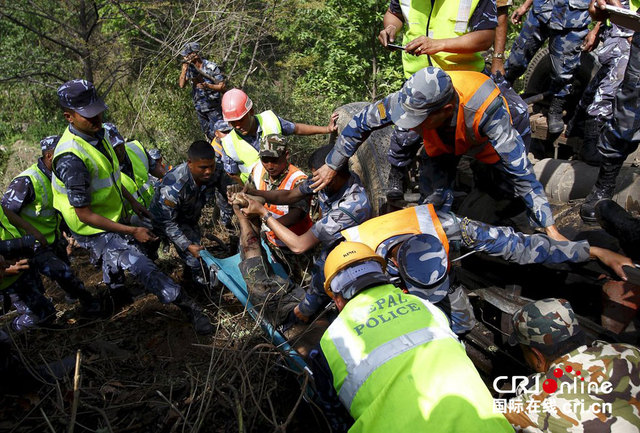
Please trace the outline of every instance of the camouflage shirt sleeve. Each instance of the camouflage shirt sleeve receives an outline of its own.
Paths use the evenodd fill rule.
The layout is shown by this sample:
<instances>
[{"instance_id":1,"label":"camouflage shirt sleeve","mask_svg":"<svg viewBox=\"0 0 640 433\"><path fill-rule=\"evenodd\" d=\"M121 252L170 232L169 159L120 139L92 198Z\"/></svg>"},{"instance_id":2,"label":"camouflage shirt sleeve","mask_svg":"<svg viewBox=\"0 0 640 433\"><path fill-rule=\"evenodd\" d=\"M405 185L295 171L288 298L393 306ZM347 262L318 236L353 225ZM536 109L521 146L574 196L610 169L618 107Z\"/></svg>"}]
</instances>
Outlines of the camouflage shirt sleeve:
<instances>
[{"instance_id":1,"label":"camouflage shirt sleeve","mask_svg":"<svg viewBox=\"0 0 640 433\"><path fill-rule=\"evenodd\" d=\"M3 208L15 213L18 214L24 205L31 203L35 198L35 193L30 178L27 176L20 176L12 180L6 192L2 198L1 205Z\"/></svg>"},{"instance_id":2,"label":"camouflage shirt sleeve","mask_svg":"<svg viewBox=\"0 0 640 433\"><path fill-rule=\"evenodd\" d=\"M371 104L364 108L351 119L338 138L333 149L328 154L326 160L326 164L333 169L336 170L346 164L349 158L354 155L358 148L369 136L374 131L385 127L393 123L388 115L390 96L388 96L383 99Z\"/></svg>"},{"instance_id":3,"label":"camouflage shirt sleeve","mask_svg":"<svg viewBox=\"0 0 640 433\"><path fill-rule=\"evenodd\" d=\"M181 203L178 190L174 188L175 184L166 184L163 182L160 187L159 191L157 192L158 198L154 201L154 205L151 210L154 222L162 227L167 237L180 249L184 251L192 244L191 240L184 234L177 221L178 217L178 213Z\"/></svg>"},{"instance_id":4,"label":"camouflage shirt sleeve","mask_svg":"<svg viewBox=\"0 0 640 433\"><path fill-rule=\"evenodd\" d=\"M394 15L399 16L403 16L402 13L399 0L390 0L390 2L388 8Z\"/></svg>"},{"instance_id":5,"label":"camouflage shirt sleeve","mask_svg":"<svg viewBox=\"0 0 640 433\"><path fill-rule=\"evenodd\" d=\"M89 172L81 159L71 153L67 153L56 159L54 169L56 175L64 184L67 191L67 196L70 204L74 207L85 207L91 205L90 180L90 176Z\"/></svg>"},{"instance_id":6,"label":"camouflage shirt sleeve","mask_svg":"<svg viewBox=\"0 0 640 433\"><path fill-rule=\"evenodd\" d=\"M240 173L240 171L238 165L232 158L227 155L223 148L222 152L223 152L222 158L224 171L232 175L234 175Z\"/></svg>"},{"instance_id":7,"label":"camouflage shirt sleeve","mask_svg":"<svg viewBox=\"0 0 640 433\"><path fill-rule=\"evenodd\" d=\"M481 133L489 138L491 144L501 159L497 165L502 171L506 172L516 192L524 201L534 222L541 227L547 227L555 224L552 211L542 185L535 176L532 166L528 158L524 143L520 135L512 125L510 116L504 105L504 101L500 98L498 107L492 111L488 110L483 116L480 126Z\"/></svg>"},{"instance_id":8,"label":"camouflage shirt sleeve","mask_svg":"<svg viewBox=\"0 0 640 433\"><path fill-rule=\"evenodd\" d=\"M469 20L468 26L471 31L488 30L497 28L497 9L496 2L491 0L480 0L471 16Z\"/></svg>"},{"instance_id":9,"label":"camouflage shirt sleeve","mask_svg":"<svg viewBox=\"0 0 640 433\"><path fill-rule=\"evenodd\" d=\"M309 198L306 197L288 207L293 208L298 208L302 210L306 213L308 213L310 209L310 202ZM292 188L293 189L306 183L307 178L301 177L294 184Z\"/></svg>"},{"instance_id":10,"label":"camouflage shirt sleeve","mask_svg":"<svg viewBox=\"0 0 640 433\"><path fill-rule=\"evenodd\" d=\"M295 130L295 123L288 120L286 120L278 116L275 117L277 117L279 121L281 126L282 134L286 136L291 135L293 135Z\"/></svg>"},{"instance_id":11,"label":"camouflage shirt sleeve","mask_svg":"<svg viewBox=\"0 0 640 433\"><path fill-rule=\"evenodd\" d=\"M543 234L537 234L529 235L517 232L512 227L494 226L468 219L450 216L444 219L443 227L448 237L452 240L460 239L463 245L473 250L485 252L491 255L500 257L508 261L520 264L545 264L569 262L584 262L590 258L589 250L590 246L587 241L556 241ZM449 221L452 217L458 220L459 226Z\"/></svg>"}]
</instances>

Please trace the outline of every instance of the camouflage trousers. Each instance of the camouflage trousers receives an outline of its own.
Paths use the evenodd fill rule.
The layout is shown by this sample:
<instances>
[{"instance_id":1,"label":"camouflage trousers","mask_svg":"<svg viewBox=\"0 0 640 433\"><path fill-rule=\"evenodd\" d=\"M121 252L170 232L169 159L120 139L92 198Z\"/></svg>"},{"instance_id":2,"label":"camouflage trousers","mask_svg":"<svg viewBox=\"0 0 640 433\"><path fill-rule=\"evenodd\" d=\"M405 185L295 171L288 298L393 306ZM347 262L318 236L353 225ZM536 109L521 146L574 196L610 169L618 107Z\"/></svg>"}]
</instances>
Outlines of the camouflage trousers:
<instances>
[{"instance_id":1,"label":"camouflage trousers","mask_svg":"<svg viewBox=\"0 0 640 433\"><path fill-rule=\"evenodd\" d=\"M87 291L82 281L75 275L68 262L64 248L57 248L54 252L54 246L46 246L48 247L38 249L30 263L36 268L39 273L48 277L54 281L73 299L88 299L91 295Z\"/></svg>"},{"instance_id":2,"label":"camouflage trousers","mask_svg":"<svg viewBox=\"0 0 640 433\"><path fill-rule=\"evenodd\" d=\"M196 111L198 119L201 129L208 139L212 140L215 135L214 133L215 131L214 125L218 120L222 120L222 115L220 111L215 109L213 110L204 111L200 109L196 106Z\"/></svg>"},{"instance_id":3,"label":"camouflage trousers","mask_svg":"<svg viewBox=\"0 0 640 433\"><path fill-rule=\"evenodd\" d=\"M585 110L588 115L599 120L603 123L612 117L613 109L613 102L618 88L622 82L629 59L630 43L626 37L608 37L597 50L598 59L601 65L602 65L585 90L581 98L579 105L579 109Z\"/></svg>"},{"instance_id":4,"label":"camouflage trousers","mask_svg":"<svg viewBox=\"0 0 640 433\"><path fill-rule=\"evenodd\" d=\"M604 157L612 159L624 159L637 148L640 141L640 32L636 31L633 36L629 59L623 80L617 91L614 102L612 118L605 125L598 148Z\"/></svg>"},{"instance_id":5,"label":"camouflage trousers","mask_svg":"<svg viewBox=\"0 0 640 433\"><path fill-rule=\"evenodd\" d=\"M300 312L306 316L311 316L319 311L331 301L331 300L324 290L325 275L324 272L324 265L330 248L325 248L314 261L311 272L311 282L310 286L307 290L303 300L298 305Z\"/></svg>"},{"instance_id":6,"label":"camouflage trousers","mask_svg":"<svg viewBox=\"0 0 640 433\"><path fill-rule=\"evenodd\" d=\"M90 236L73 235L80 246L89 250L92 263L102 266L104 282L113 289L124 282L124 271L128 271L144 286L147 291L156 295L162 303L171 303L180 295L180 286L169 277L159 270L155 263L144 254L135 240L129 236L108 232L105 232Z\"/></svg>"},{"instance_id":7,"label":"camouflage trousers","mask_svg":"<svg viewBox=\"0 0 640 433\"><path fill-rule=\"evenodd\" d=\"M44 287L40 277L34 268L24 272L13 284L6 288L4 293L8 295L13 306L19 315L12 322L13 329L17 331L21 331L34 326L44 321L55 314L55 308L49 299L44 296Z\"/></svg>"},{"instance_id":8,"label":"camouflage trousers","mask_svg":"<svg viewBox=\"0 0 640 433\"><path fill-rule=\"evenodd\" d=\"M570 94L574 74L580 63L581 45L588 32L588 27L573 29L555 30L550 28L543 22L538 19L535 13L530 12L517 38L512 47L510 56L505 64L506 80L512 83L524 73L529 63L535 54L542 46L545 40L549 39L549 48L552 66L550 90L555 96L563 98Z\"/></svg>"},{"instance_id":9,"label":"camouflage trousers","mask_svg":"<svg viewBox=\"0 0 640 433\"><path fill-rule=\"evenodd\" d=\"M197 282L204 283L204 279L203 270L199 259L194 257L188 250L183 250L174 245L179 256L185 263L188 267L191 273L191 277L195 280L203 279ZM178 225L183 234L190 240L192 244L201 244L201 234L198 226L193 226L184 224L182 225Z\"/></svg>"},{"instance_id":10,"label":"camouflage trousers","mask_svg":"<svg viewBox=\"0 0 640 433\"><path fill-rule=\"evenodd\" d=\"M304 296L304 290L289 279L285 279L274 273L267 259L264 255L245 259L240 263L239 268L246 283L250 301L256 311L269 322L276 326L284 322L289 314Z\"/></svg>"}]
</instances>

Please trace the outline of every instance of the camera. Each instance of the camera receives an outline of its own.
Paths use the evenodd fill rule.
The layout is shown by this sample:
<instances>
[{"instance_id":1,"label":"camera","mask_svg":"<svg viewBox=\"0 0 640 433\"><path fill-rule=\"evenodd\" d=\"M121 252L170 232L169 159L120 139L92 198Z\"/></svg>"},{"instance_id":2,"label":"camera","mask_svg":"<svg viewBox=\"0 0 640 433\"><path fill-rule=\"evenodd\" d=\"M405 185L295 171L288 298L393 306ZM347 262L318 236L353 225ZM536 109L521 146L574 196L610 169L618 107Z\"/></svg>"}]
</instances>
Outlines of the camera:
<instances>
[{"instance_id":1,"label":"camera","mask_svg":"<svg viewBox=\"0 0 640 433\"><path fill-rule=\"evenodd\" d=\"M34 236L30 235L25 235L24 237L0 241L0 254L7 260L15 260L25 258L33 258L36 242Z\"/></svg>"}]
</instances>

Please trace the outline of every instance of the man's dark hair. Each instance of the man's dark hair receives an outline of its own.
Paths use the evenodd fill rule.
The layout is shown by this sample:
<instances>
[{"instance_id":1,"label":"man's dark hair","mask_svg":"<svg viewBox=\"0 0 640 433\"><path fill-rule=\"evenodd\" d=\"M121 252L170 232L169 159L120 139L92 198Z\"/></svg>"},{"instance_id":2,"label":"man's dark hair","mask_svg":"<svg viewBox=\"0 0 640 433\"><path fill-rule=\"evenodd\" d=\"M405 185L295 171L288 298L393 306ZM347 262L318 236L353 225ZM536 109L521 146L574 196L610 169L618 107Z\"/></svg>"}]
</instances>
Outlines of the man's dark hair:
<instances>
[{"instance_id":1,"label":"man's dark hair","mask_svg":"<svg viewBox=\"0 0 640 433\"><path fill-rule=\"evenodd\" d=\"M312 170L316 170L323 166L325 162L327 156L334 146L333 144L328 144L317 149L313 152L309 158L308 162L309 166ZM348 164L344 164L338 171L338 173L344 175L349 173L349 169Z\"/></svg>"},{"instance_id":2,"label":"man's dark hair","mask_svg":"<svg viewBox=\"0 0 640 433\"><path fill-rule=\"evenodd\" d=\"M582 331L581 331L567 339L555 344L540 344L532 343L531 346L539 350L545 357L549 361L553 361L587 343L586 337Z\"/></svg>"},{"instance_id":3,"label":"man's dark hair","mask_svg":"<svg viewBox=\"0 0 640 433\"><path fill-rule=\"evenodd\" d=\"M193 142L190 146L188 150L188 157L190 161L207 160L211 159L215 159L215 152L212 146L207 142L203 140L198 140Z\"/></svg>"}]
</instances>

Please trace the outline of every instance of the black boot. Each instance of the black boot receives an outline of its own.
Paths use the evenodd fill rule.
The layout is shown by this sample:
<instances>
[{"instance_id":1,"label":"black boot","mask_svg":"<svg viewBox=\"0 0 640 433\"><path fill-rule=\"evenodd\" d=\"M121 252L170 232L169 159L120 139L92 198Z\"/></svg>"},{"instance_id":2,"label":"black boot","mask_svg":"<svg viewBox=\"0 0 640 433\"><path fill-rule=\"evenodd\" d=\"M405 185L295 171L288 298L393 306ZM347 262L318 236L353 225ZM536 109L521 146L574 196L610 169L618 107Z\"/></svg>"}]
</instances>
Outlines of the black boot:
<instances>
[{"instance_id":1,"label":"black boot","mask_svg":"<svg viewBox=\"0 0 640 433\"><path fill-rule=\"evenodd\" d=\"M623 250L631 257L635 258L640 256L640 219L633 217L624 209L618 204L612 200L605 199L598 202L595 207L595 213L597 221L606 232L618 239Z\"/></svg>"},{"instance_id":2,"label":"black boot","mask_svg":"<svg viewBox=\"0 0 640 433\"><path fill-rule=\"evenodd\" d=\"M618 159L614 160L605 158L600 166L597 180L592 190L583 203L580 208L580 215L584 222L589 223L596 223L595 205L599 200L612 198L615 189L617 177L624 161L623 159Z\"/></svg>"},{"instance_id":3,"label":"black boot","mask_svg":"<svg viewBox=\"0 0 640 433\"><path fill-rule=\"evenodd\" d=\"M396 167L392 165L389 172L387 189L386 194L387 200L402 200L404 196L403 179L404 181L404 172L402 168Z\"/></svg>"},{"instance_id":4,"label":"black boot","mask_svg":"<svg viewBox=\"0 0 640 433\"><path fill-rule=\"evenodd\" d=\"M563 115L563 110L565 99L563 98L554 97L551 102L551 105L549 109L547 118L548 124L548 132L551 134L558 134L562 132L564 128Z\"/></svg>"},{"instance_id":5,"label":"black boot","mask_svg":"<svg viewBox=\"0 0 640 433\"><path fill-rule=\"evenodd\" d=\"M202 335L211 335L215 330L208 317L204 313L201 307L192 299L182 292L173 303L181 309L192 323L197 334Z\"/></svg>"},{"instance_id":6,"label":"black boot","mask_svg":"<svg viewBox=\"0 0 640 433\"><path fill-rule=\"evenodd\" d=\"M580 159L586 163L593 166L599 166L603 161L602 154L598 151L597 147L599 140L601 129L601 123L595 118L589 116L585 122L583 143L580 152Z\"/></svg>"}]
</instances>

